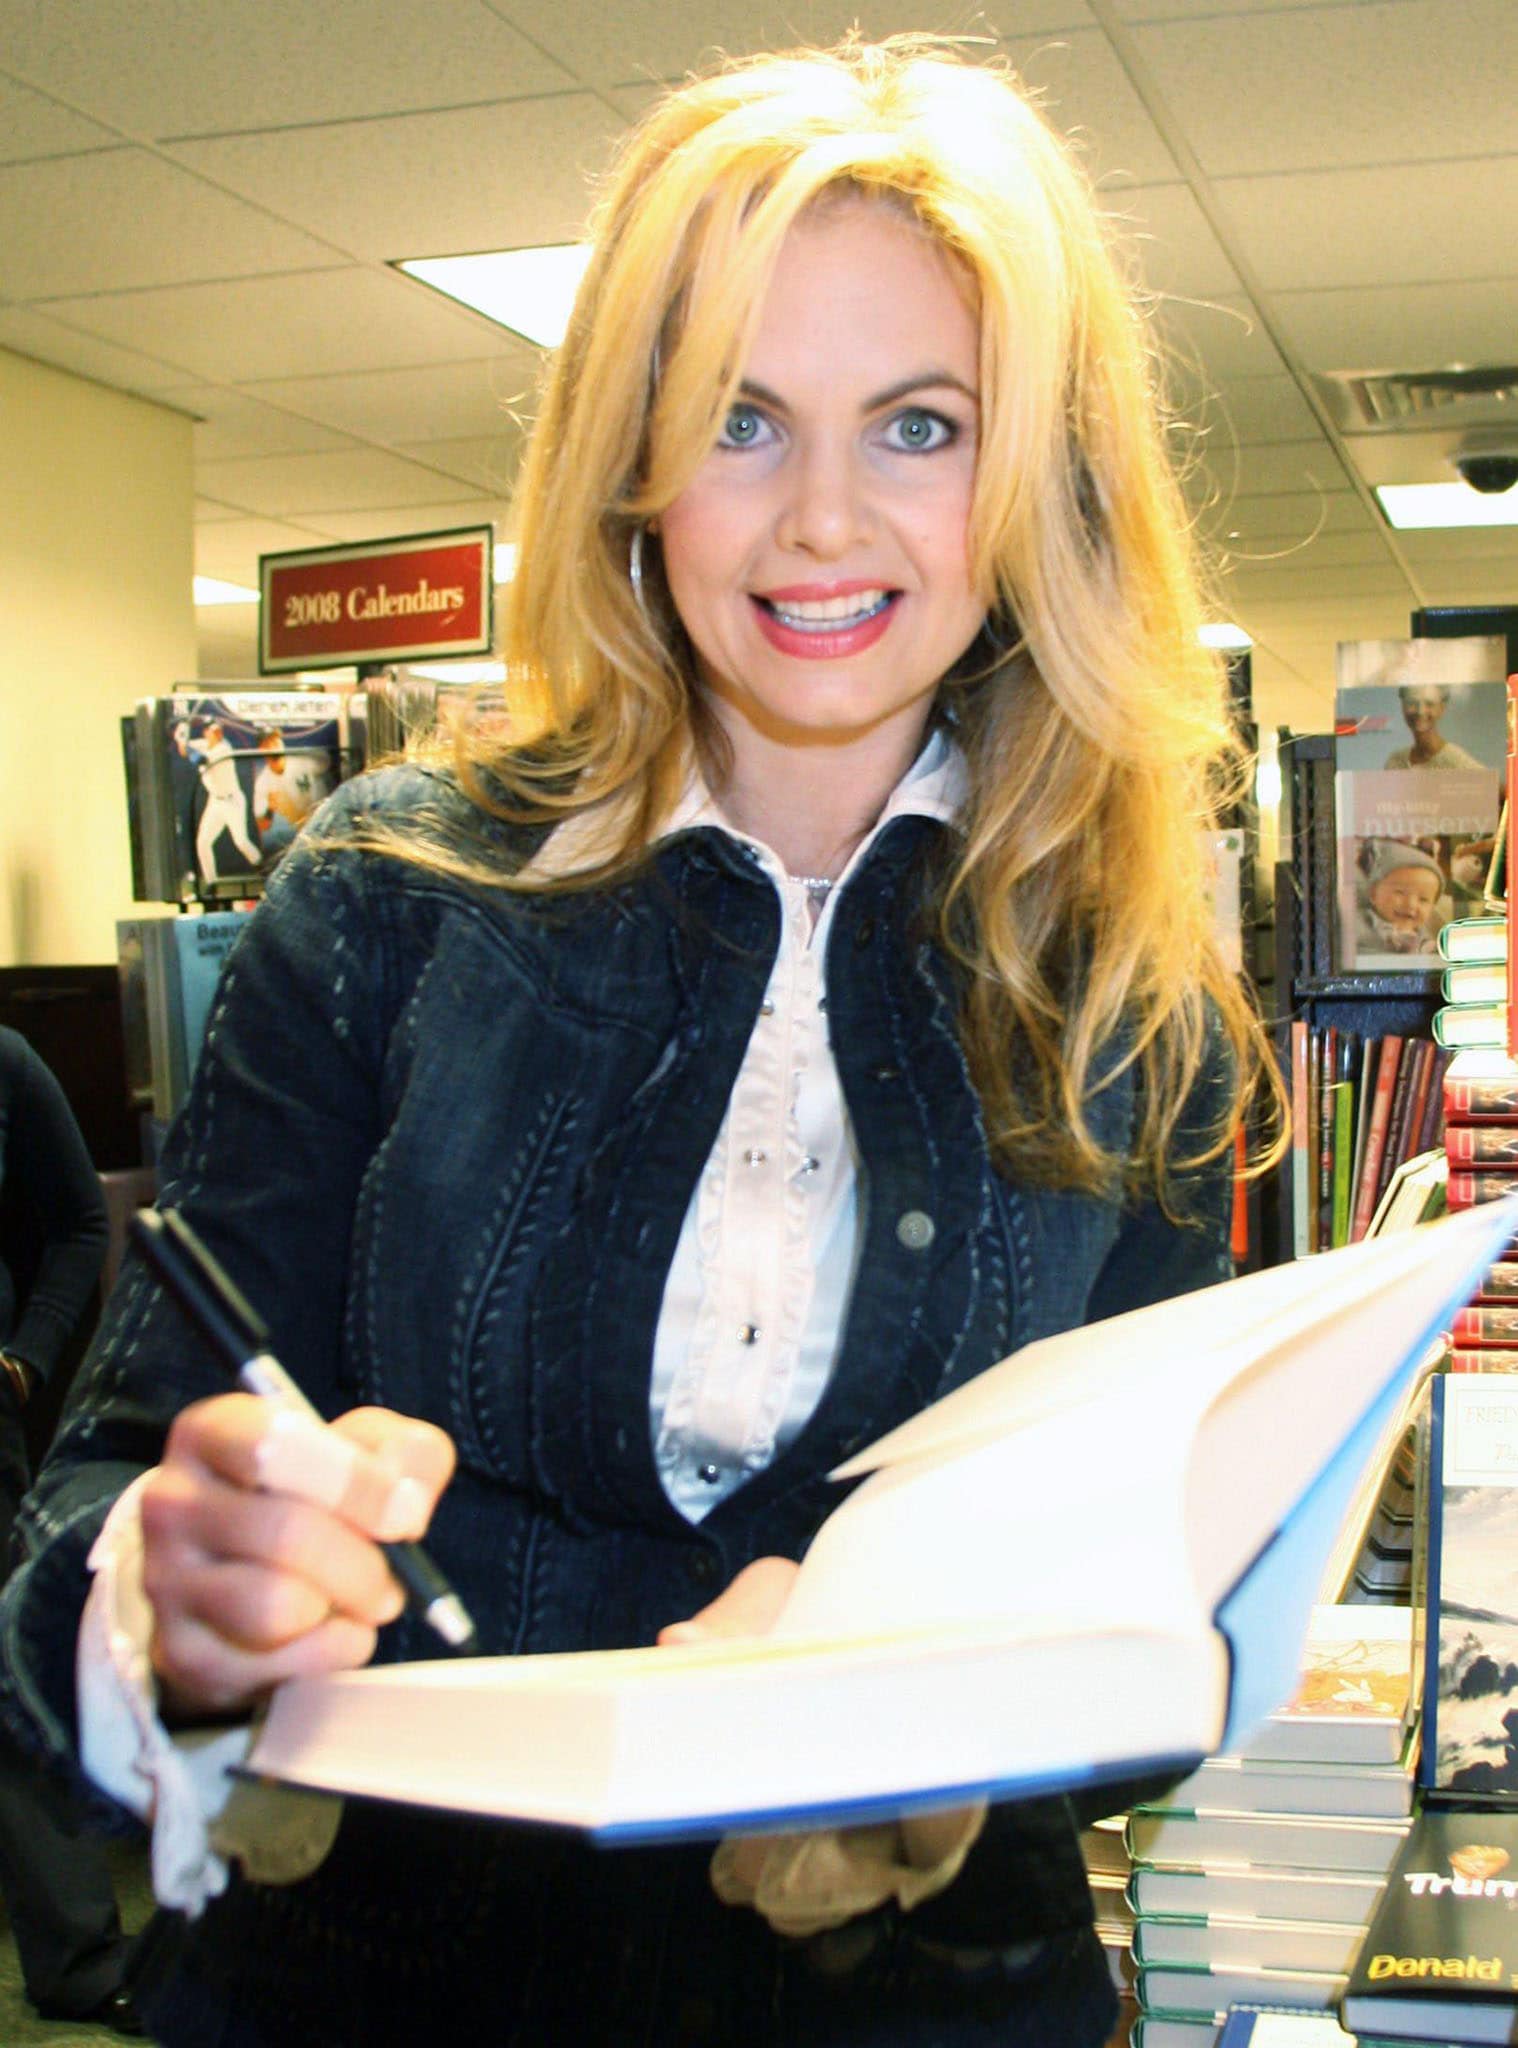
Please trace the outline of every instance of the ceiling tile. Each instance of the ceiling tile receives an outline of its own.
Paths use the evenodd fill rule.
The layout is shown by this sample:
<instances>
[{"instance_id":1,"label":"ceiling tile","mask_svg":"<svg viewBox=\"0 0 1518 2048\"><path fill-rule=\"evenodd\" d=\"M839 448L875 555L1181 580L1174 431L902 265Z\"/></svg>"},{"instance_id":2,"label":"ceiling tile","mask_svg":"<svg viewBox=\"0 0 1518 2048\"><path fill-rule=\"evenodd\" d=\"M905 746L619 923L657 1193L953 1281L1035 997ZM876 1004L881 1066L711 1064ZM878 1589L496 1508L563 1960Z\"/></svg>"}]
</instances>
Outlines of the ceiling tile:
<instances>
[{"instance_id":1,"label":"ceiling tile","mask_svg":"<svg viewBox=\"0 0 1518 2048\"><path fill-rule=\"evenodd\" d=\"M1399 533L1398 540L1409 559L1417 566L1439 571L1448 563L1499 561L1509 563L1512 601L1518 602L1518 528L1475 528L1471 529L1406 530Z\"/></svg>"},{"instance_id":2,"label":"ceiling tile","mask_svg":"<svg viewBox=\"0 0 1518 2048\"><path fill-rule=\"evenodd\" d=\"M1367 0L1110 0L1115 14L1128 21L1137 23L1179 19L1189 21L1208 16L1233 16L1259 13L1272 16L1336 5L1357 6L1367 4Z\"/></svg>"},{"instance_id":3,"label":"ceiling tile","mask_svg":"<svg viewBox=\"0 0 1518 2048\"><path fill-rule=\"evenodd\" d=\"M250 513L276 518L318 514L331 509L351 509L379 502L391 505L422 503L438 497L441 478L434 471L381 450L360 448L332 453L198 463L197 476L201 487L212 496Z\"/></svg>"},{"instance_id":4,"label":"ceiling tile","mask_svg":"<svg viewBox=\"0 0 1518 2048\"><path fill-rule=\"evenodd\" d=\"M586 92L562 96L377 120L181 143L173 149L176 159L251 200L334 240L352 256L375 261L573 240L584 230L592 177L603 169L622 124L603 102Z\"/></svg>"},{"instance_id":5,"label":"ceiling tile","mask_svg":"<svg viewBox=\"0 0 1518 2048\"><path fill-rule=\"evenodd\" d=\"M214 6L185 5L185 0L88 0L88 33L80 33L79 9L48 0L0 0L0 42L9 68L145 138L292 124L431 106L456 105L552 89L566 82L552 60L477 0L430 0L423 9L406 0L345 0L338 6L311 6L308 0L217 0Z\"/></svg>"},{"instance_id":6,"label":"ceiling tile","mask_svg":"<svg viewBox=\"0 0 1518 2048\"><path fill-rule=\"evenodd\" d=\"M1263 326L1251 301L1240 295L1222 295L1198 302L1177 298L1162 302L1157 309L1157 332L1162 348L1173 363L1173 376L1196 376L1198 371L1215 387L1225 386L1233 377L1281 375L1285 372L1281 357Z\"/></svg>"},{"instance_id":7,"label":"ceiling tile","mask_svg":"<svg viewBox=\"0 0 1518 2048\"><path fill-rule=\"evenodd\" d=\"M1512 277L1518 270L1512 222L1518 218L1518 154L1482 163L1387 164L1382 167L1218 180L1216 194L1242 253L1266 289L1284 290Z\"/></svg>"},{"instance_id":8,"label":"ceiling tile","mask_svg":"<svg viewBox=\"0 0 1518 2048\"><path fill-rule=\"evenodd\" d=\"M350 436L227 387L191 383L161 394L164 399L195 417L194 449L198 463L230 458L315 452L352 446Z\"/></svg>"},{"instance_id":9,"label":"ceiling tile","mask_svg":"<svg viewBox=\"0 0 1518 2048\"><path fill-rule=\"evenodd\" d=\"M1518 276L1450 285L1407 282L1395 286L1272 294L1271 305L1292 347L1307 367L1321 371L1429 369L1458 364L1511 364L1518 349Z\"/></svg>"},{"instance_id":10,"label":"ceiling tile","mask_svg":"<svg viewBox=\"0 0 1518 2048\"><path fill-rule=\"evenodd\" d=\"M115 132L83 117L52 98L0 74L0 164L116 145L121 139Z\"/></svg>"},{"instance_id":11,"label":"ceiling tile","mask_svg":"<svg viewBox=\"0 0 1518 2048\"><path fill-rule=\"evenodd\" d=\"M524 439L521 429L506 421L496 433L487 436L402 443L397 451L440 472L499 497L510 493L517 471Z\"/></svg>"},{"instance_id":12,"label":"ceiling tile","mask_svg":"<svg viewBox=\"0 0 1518 2048\"><path fill-rule=\"evenodd\" d=\"M1089 25L1093 17L1084 0L991 0L982 8L968 9L961 0L708 0L696 7L688 0L618 0L616 7L565 6L542 12L522 0L489 0L498 15L521 26L548 53L586 83L603 86L682 78L718 51L734 55L835 41L857 23L867 38L902 31L986 34L1042 34Z\"/></svg>"},{"instance_id":13,"label":"ceiling tile","mask_svg":"<svg viewBox=\"0 0 1518 2048\"><path fill-rule=\"evenodd\" d=\"M1241 498L1256 498L1286 493L1343 491L1349 479L1331 444L1320 435L1313 439L1276 444L1257 444L1231 449L1223 446L1204 454L1204 467L1211 472L1225 492Z\"/></svg>"},{"instance_id":14,"label":"ceiling tile","mask_svg":"<svg viewBox=\"0 0 1518 2048\"><path fill-rule=\"evenodd\" d=\"M1156 130L1134 86L1104 34L1094 29L1057 36L1015 34L1000 45L1026 83L1039 91L1052 123L1076 142L1090 174L1109 186L1160 183L1178 177L1175 160Z\"/></svg>"},{"instance_id":15,"label":"ceiling tile","mask_svg":"<svg viewBox=\"0 0 1518 2048\"><path fill-rule=\"evenodd\" d=\"M0 167L0 245L5 292L13 300L34 300L166 285L203 277L227 278L314 266L333 259L331 248L141 149L127 148Z\"/></svg>"},{"instance_id":16,"label":"ceiling tile","mask_svg":"<svg viewBox=\"0 0 1518 2048\"><path fill-rule=\"evenodd\" d=\"M1513 150L1513 91L1491 90L1499 78L1518 90L1518 10L1510 0L1383 0L1378 4L1232 14L1145 28L1136 37L1143 56L1163 86L1164 97L1207 174L1219 175L1497 155Z\"/></svg>"},{"instance_id":17,"label":"ceiling tile","mask_svg":"<svg viewBox=\"0 0 1518 2048\"><path fill-rule=\"evenodd\" d=\"M1239 540L1252 549L1267 541L1272 549L1300 546L1319 533L1371 531L1374 519L1355 493L1346 489L1329 492L1278 493L1259 497L1236 496L1205 511L1201 520L1203 533L1215 547Z\"/></svg>"},{"instance_id":18,"label":"ceiling tile","mask_svg":"<svg viewBox=\"0 0 1518 2048\"><path fill-rule=\"evenodd\" d=\"M477 358L490 325L395 273L348 268L59 302L53 311L119 345L170 358L192 376L218 383L240 383L350 370L361 371Z\"/></svg>"},{"instance_id":19,"label":"ceiling tile","mask_svg":"<svg viewBox=\"0 0 1518 2048\"><path fill-rule=\"evenodd\" d=\"M1185 417L1206 432L1210 446L1306 440L1319 431L1317 419L1292 377L1282 375L1231 379L1225 393L1212 384L1201 386L1192 378L1178 388L1175 401Z\"/></svg>"},{"instance_id":20,"label":"ceiling tile","mask_svg":"<svg viewBox=\"0 0 1518 2048\"><path fill-rule=\"evenodd\" d=\"M1229 586L1240 594L1241 601L1296 602L1309 597L1342 598L1365 596L1394 596L1409 605L1415 596L1403 571L1389 557L1378 563L1294 568L1278 564L1235 564L1229 571Z\"/></svg>"},{"instance_id":21,"label":"ceiling tile","mask_svg":"<svg viewBox=\"0 0 1518 2048\"><path fill-rule=\"evenodd\" d=\"M1109 189L1102 195L1122 237L1131 246L1147 289L1163 297L1225 299L1240 292L1240 280L1208 224L1190 188L1174 183L1131 190Z\"/></svg>"},{"instance_id":22,"label":"ceiling tile","mask_svg":"<svg viewBox=\"0 0 1518 2048\"><path fill-rule=\"evenodd\" d=\"M1295 567L1331 569L1342 566L1373 566L1391 560L1384 531L1369 522L1363 530L1323 532L1294 548L1280 548L1267 541L1255 549L1249 544L1224 555L1224 565L1230 575L1236 570L1264 571L1276 565L1288 573Z\"/></svg>"},{"instance_id":23,"label":"ceiling tile","mask_svg":"<svg viewBox=\"0 0 1518 2048\"><path fill-rule=\"evenodd\" d=\"M36 309L0 306L0 346L117 389L140 394L155 394L183 382L183 367L110 343Z\"/></svg>"},{"instance_id":24,"label":"ceiling tile","mask_svg":"<svg viewBox=\"0 0 1518 2048\"><path fill-rule=\"evenodd\" d=\"M407 441L487 435L500 430L513 414L528 415L535 409L540 352L503 335L502 353L486 359L370 373L288 379L260 384L252 394L361 438L395 446Z\"/></svg>"}]
</instances>

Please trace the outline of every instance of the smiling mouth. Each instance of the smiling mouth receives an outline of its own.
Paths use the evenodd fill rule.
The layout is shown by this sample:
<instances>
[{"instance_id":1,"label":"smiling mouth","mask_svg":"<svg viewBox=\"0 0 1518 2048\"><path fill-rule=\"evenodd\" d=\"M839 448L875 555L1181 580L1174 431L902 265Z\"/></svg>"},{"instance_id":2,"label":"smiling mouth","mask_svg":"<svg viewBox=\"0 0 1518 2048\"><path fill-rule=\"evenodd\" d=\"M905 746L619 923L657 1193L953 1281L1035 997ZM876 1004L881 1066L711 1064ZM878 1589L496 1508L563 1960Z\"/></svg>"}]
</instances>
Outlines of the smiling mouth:
<instances>
[{"instance_id":1,"label":"smiling mouth","mask_svg":"<svg viewBox=\"0 0 1518 2048\"><path fill-rule=\"evenodd\" d=\"M766 614L791 631L821 635L847 632L876 618L900 598L900 591L878 588L820 600L789 599L783 602L755 594L754 601Z\"/></svg>"}]
</instances>

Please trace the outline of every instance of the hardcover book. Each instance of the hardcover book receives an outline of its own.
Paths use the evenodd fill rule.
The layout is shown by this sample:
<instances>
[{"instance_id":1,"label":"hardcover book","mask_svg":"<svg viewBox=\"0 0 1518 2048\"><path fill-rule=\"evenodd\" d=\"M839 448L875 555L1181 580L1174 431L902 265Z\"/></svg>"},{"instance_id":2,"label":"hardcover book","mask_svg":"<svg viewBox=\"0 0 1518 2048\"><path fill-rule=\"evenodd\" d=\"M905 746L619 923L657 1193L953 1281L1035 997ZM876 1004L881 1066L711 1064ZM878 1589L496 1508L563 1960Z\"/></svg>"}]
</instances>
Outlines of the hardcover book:
<instances>
[{"instance_id":1,"label":"hardcover book","mask_svg":"<svg viewBox=\"0 0 1518 2048\"><path fill-rule=\"evenodd\" d=\"M1129 1880L1129 1896L1136 1915L1197 1919L1216 1913L1234 1917L1337 1924L1362 1934L1382 1887L1380 1874L1277 1869L1266 1866L1222 1866L1191 1870L1144 1865L1134 1869Z\"/></svg>"},{"instance_id":2,"label":"hardcover book","mask_svg":"<svg viewBox=\"0 0 1518 2048\"><path fill-rule=\"evenodd\" d=\"M1457 1311L1451 1326L1451 1341L1458 1346L1518 1346L1518 1301L1497 1305L1470 1305Z\"/></svg>"},{"instance_id":3,"label":"hardcover book","mask_svg":"<svg viewBox=\"0 0 1518 2048\"><path fill-rule=\"evenodd\" d=\"M1197 1965L1214 1971L1253 1968L1347 1974L1364 1937L1364 1925L1268 1919L1215 1912L1194 1918L1146 1915L1135 1924L1132 1953L1142 1966Z\"/></svg>"},{"instance_id":4,"label":"hardcover book","mask_svg":"<svg viewBox=\"0 0 1518 2048\"><path fill-rule=\"evenodd\" d=\"M1518 1119L1509 1124L1474 1124L1454 1125L1447 1129L1445 1151L1451 1164L1479 1167L1505 1167L1518 1170Z\"/></svg>"},{"instance_id":5,"label":"hardcover book","mask_svg":"<svg viewBox=\"0 0 1518 2048\"><path fill-rule=\"evenodd\" d=\"M1486 1048L1459 1052L1446 1069L1444 1080L1445 1111L1450 1123L1518 1120L1518 1065L1504 1048Z\"/></svg>"},{"instance_id":6,"label":"hardcover book","mask_svg":"<svg viewBox=\"0 0 1518 2048\"><path fill-rule=\"evenodd\" d=\"M1302 1816L1188 1811L1157 1805L1136 1807L1128 1819L1126 1840L1134 1865L1173 1869L1267 1869L1384 1876L1408 1827L1405 1820L1352 1820Z\"/></svg>"},{"instance_id":7,"label":"hardcover book","mask_svg":"<svg viewBox=\"0 0 1518 2048\"><path fill-rule=\"evenodd\" d=\"M1430 1810L1419 1815L1392 1870L1341 2002L1342 2023L1355 2032L1382 2040L1452 2043L1506 2043L1518 2036L1518 1813Z\"/></svg>"},{"instance_id":8,"label":"hardcover book","mask_svg":"<svg viewBox=\"0 0 1518 2048\"><path fill-rule=\"evenodd\" d=\"M1432 1387L1429 1452L1431 1474L1427 1582L1429 1608L1420 1777L1430 1796L1470 1803L1515 1801L1518 1790L1518 1618L1518 1383L1504 1374L1478 1373L1437 1377Z\"/></svg>"},{"instance_id":9,"label":"hardcover book","mask_svg":"<svg viewBox=\"0 0 1518 2048\"><path fill-rule=\"evenodd\" d=\"M1467 962L1447 966L1441 975L1440 990L1444 1003L1457 1006L1505 1003L1507 999L1507 969L1505 961L1494 963Z\"/></svg>"},{"instance_id":10,"label":"hardcover book","mask_svg":"<svg viewBox=\"0 0 1518 2048\"><path fill-rule=\"evenodd\" d=\"M1431 1026L1436 1043L1456 1051L1506 1051L1508 1023L1508 1004L1504 1001L1452 1004L1435 1009Z\"/></svg>"},{"instance_id":11,"label":"hardcover book","mask_svg":"<svg viewBox=\"0 0 1518 2048\"><path fill-rule=\"evenodd\" d=\"M1412 1808L1413 1760L1409 1750L1396 1764L1342 1765L1325 1762L1284 1762L1240 1756L1210 1758L1167 1795L1172 1804L1189 1808L1241 1812L1271 1812L1395 1818L1406 1816Z\"/></svg>"},{"instance_id":12,"label":"hardcover book","mask_svg":"<svg viewBox=\"0 0 1518 2048\"><path fill-rule=\"evenodd\" d=\"M1145 2009L1168 2014L1197 2013L1211 2015L1237 2004L1265 2004L1298 2008L1304 2011L1333 2012L1343 1994L1346 1980L1344 1972L1275 1970L1264 1965L1204 1966L1165 1965L1150 1967L1140 1965L1137 1980L1138 1996Z\"/></svg>"},{"instance_id":13,"label":"hardcover book","mask_svg":"<svg viewBox=\"0 0 1518 2048\"><path fill-rule=\"evenodd\" d=\"M1453 1168L1447 1173L1446 1198L1449 1209L1455 1210L1504 1200L1518 1185L1518 1174L1509 1169L1495 1168Z\"/></svg>"},{"instance_id":14,"label":"hardcover book","mask_svg":"<svg viewBox=\"0 0 1518 2048\"><path fill-rule=\"evenodd\" d=\"M1342 1519L1428 1345L1513 1231L1514 1210L1502 1205L1239 1279L1030 1345L849 1460L834 1477L862 1480L817 1532L774 1634L748 1642L408 1665L293 1681L279 1689L253 1746L252 1769L314 1788L585 1827L612 1836L705 1835L782 1818L857 1816L1117 1782L1237 1747L1296 1690L1315 1592ZM1037 1554L1038 1574L1008 1574L1004 1560Z\"/></svg>"},{"instance_id":15,"label":"hardcover book","mask_svg":"<svg viewBox=\"0 0 1518 2048\"><path fill-rule=\"evenodd\" d=\"M1353 2048L1353 2037L1346 2035L1331 2015L1290 2013L1237 2007L1231 2011L1218 2039L1218 2048Z\"/></svg>"},{"instance_id":16,"label":"hardcover book","mask_svg":"<svg viewBox=\"0 0 1518 2048\"><path fill-rule=\"evenodd\" d=\"M1352 971L1434 965L1443 926L1480 909L1498 821L1506 755L1505 644L1498 636L1466 639L1344 642L1338 648L1335 707L1340 964Z\"/></svg>"},{"instance_id":17,"label":"hardcover book","mask_svg":"<svg viewBox=\"0 0 1518 2048\"><path fill-rule=\"evenodd\" d=\"M1412 1681L1412 1616L1408 1607L1318 1604L1314 1609L1306 1640L1298 1691L1253 1734L1245 1752L1251 1759L1399 1768L1415 1703Z\"/></svg>"},{"instance_id":18,"label":"hardcover book","mask_svg":"<svg viewBox=\"0 0 1518 2048\"><path fill-rule=\"evenodd\" d=\"M1439 934L1439 950L1441 958L1452 963L1472 963L1505 964L1508 955L1506 914L1477 916L1453 919L1442 928Z\"/></svg>"}]
</instances>

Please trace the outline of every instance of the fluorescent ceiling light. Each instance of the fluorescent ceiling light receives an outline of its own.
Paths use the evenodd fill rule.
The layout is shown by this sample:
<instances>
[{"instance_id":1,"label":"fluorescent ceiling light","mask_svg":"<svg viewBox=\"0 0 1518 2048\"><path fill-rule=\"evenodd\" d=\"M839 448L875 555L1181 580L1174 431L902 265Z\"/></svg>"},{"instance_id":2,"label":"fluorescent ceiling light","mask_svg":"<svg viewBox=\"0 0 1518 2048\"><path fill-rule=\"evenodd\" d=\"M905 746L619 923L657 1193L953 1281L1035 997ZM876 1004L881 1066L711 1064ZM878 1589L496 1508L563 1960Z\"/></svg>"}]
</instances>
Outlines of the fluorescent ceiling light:
<instances>
[{"instance_id":1,"label":"fluorescent ceiling light","mask_svg":"<svg viewBox=\"0 0 1518 2048\"><path fill-rule=\"evenodd\" d=\"M196 606L256 604L261 600L259 590L218 579L197 575L193 578L193 598Z\"/></svg>"},{"instance_id":2,"label":"fluorescent ceiling light","mask_svg":"<svg viewBox=\"0 0 1518 2048\"><path fill-rule=\"evenodd\" d=\"M587 245L571 244L523 248L472 255L402 260L394 267L545 348L557 347L566 330L574 298L591 253Z\"/></svg>"},{"instance_id":3,"label":"fluorescent ceiling light","mask_svg":"<svg viewBox=\"0 0 1518 2048\"><path fill-rule=\"evenodd\" d=\"M517 564L517 544L510 542L495 543L493 554L493 581L498 585L510 582L514 577Z\"/></svg>"},{"instance_id":4,"label":"fluorescent ceiling light","mask_svg":"<svg viewBox=\"0 0 1518 2048\"><path fill-rule=\"evenodd\" d=\"M1249 634L1233 622L1216 622L1202 625L1198 632L1198 639L1203 646L1222 651L1242 651L1250 649L1253 643Z\"/></svg>"},{"instance_id":5,"label":"fluorescent ceiling light","mask_svg":"<svg viewBox=\"0 0 1518 2048\"><path fill-rule=\"evenodd\" d=\"M1480 493L1461 481L1426 484L1377 486L1376 495L1391 526L1398 529L1421 529L1500 526L1518 525L1518 486L1498 494Z\"/></svg>"}]
</instances>

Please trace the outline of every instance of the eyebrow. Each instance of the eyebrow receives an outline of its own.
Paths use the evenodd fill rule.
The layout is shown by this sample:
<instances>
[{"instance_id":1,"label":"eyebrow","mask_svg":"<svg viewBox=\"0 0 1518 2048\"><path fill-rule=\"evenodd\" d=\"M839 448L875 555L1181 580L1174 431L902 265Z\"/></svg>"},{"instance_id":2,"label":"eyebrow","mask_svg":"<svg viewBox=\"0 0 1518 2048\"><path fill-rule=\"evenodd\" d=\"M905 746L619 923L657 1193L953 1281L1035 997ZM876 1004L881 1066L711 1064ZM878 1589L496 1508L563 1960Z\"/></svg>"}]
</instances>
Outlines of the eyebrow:
<instances>
[{"instance_id":1,"label":"eyebrow","mask_svg":"<svg viewBox=\"0 0 1518 2048\"><path fill-rule=\"evenodd\" d=\"M958 392L973 405L979 406L979 394L955 375L944 370L932 368L908 377L876 394L866 401L863 411L873 412L918 392L938 388L947 388ZM740 394L781 411L787 410L786 401L779 395L757 381L745 379L740 386Z\"/></svg>"}]
</instances>

